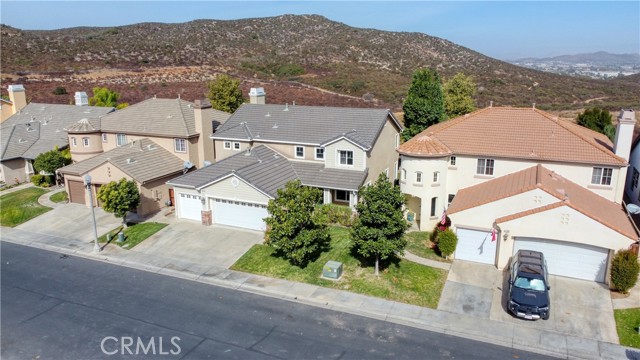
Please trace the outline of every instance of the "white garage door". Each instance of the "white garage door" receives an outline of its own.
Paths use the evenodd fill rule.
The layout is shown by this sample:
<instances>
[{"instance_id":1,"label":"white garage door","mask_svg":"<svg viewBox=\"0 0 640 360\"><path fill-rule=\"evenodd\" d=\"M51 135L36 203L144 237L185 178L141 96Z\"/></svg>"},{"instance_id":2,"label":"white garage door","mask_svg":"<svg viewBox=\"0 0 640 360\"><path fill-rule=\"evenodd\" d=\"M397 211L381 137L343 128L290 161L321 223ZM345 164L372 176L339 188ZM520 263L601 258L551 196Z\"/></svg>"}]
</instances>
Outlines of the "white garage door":
<instances>
[{"instance_id":1,"label":"white garage door","mask_svg":"<svg viewBox=\"0 0 640 360\"><path fill-rule=\"evenodd\" d=\"M556 241L534 238L522 238L516 237L514 245L514 254L520 249L524 249L538 251L542 252L545 256L549 273L551 274L593 281L604 282L605 275L608 257L608 249L582 244Z\"/></svg>"},{"instance_id":2,"label":"white garage door","mask_svg":"<svg viewBox=\"0 0 640 360\"><path fill-rule=\"evenodd\" d=\"M497 241L492 241L492 237L491 232L459 228L455 231L458 237L458 242L455 253L455 258L458 259L490 264L495 264L495 260Z\"/></svg>"},{"instance_id":3,"label":"white garage door","mask_svg":"<svg viewBox=\"0 0 640 360\"><path fill-rule=\"evenodd\" d=\"M265 205L238 201L231 201L220 199L214 199L213 201L214 207L213 222L219 224L232 226L256 230L265 230L266 226L263 219L267 217L268 213Z\"/></svg>"},{"instance_id":4,"label":"white garage door","mask_svg":"<svg viewBox=\"0 0 640 360\"><path fill-rule=\"evenodd\" d=\"M177 197L178 201L177 205L178 209L178 214L180 218L201 221L201 211L202 207L200 198L198 195L194 195L182 193Z\"/></svg>"}]
</instances>

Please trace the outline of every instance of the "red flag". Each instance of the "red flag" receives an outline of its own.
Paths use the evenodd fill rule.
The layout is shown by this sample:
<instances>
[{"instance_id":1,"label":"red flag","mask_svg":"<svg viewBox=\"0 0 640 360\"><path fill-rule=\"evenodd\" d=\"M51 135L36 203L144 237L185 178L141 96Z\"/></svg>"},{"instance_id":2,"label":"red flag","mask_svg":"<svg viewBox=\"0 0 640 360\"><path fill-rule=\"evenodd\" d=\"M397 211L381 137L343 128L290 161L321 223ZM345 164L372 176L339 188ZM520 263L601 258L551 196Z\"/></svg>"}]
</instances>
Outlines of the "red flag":
<instances>
[{"instance_id":1,"label":"red flag","mask_svg":"<svg viewBox=\"0 0 640 360\"><path fill-rule=\"evenodd\" d=\"M491 242L496 241L497 237L496 230L495 228L492 228L491 234L492 240L493 241Z\"/></svg>"},{"instance_id":2,"label":"red flag","mask_svg":"<svg viewBox=\"0 0 640 360\"><path fill-rule=\"evenodd\" d=\"M441 225L445 225L446 223L446 216L447 218L446 208L443 212L440 223Z\"/></svg>"}]
</instances>

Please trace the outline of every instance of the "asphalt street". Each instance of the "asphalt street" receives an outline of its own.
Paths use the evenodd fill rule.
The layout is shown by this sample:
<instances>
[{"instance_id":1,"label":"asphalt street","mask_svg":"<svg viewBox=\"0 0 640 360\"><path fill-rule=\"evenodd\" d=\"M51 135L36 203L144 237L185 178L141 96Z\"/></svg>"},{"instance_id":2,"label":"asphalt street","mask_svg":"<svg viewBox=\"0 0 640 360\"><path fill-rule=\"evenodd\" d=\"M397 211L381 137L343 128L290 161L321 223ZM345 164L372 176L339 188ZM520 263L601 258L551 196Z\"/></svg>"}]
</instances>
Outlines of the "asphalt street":
<instances>
[{"instance_id":1,"label":"asphalt street","mask_svg":"<svg viewBox=\"0 0 640 360\"><path fill-rule=\"evenodd\" d=\"M476 341L404 326L205 284L13 244L1 242L1 282L0 305L1 359L124 359L141 358L186 359L506 359L543 359L548 357Z\"/></svg>"}]
</instances>

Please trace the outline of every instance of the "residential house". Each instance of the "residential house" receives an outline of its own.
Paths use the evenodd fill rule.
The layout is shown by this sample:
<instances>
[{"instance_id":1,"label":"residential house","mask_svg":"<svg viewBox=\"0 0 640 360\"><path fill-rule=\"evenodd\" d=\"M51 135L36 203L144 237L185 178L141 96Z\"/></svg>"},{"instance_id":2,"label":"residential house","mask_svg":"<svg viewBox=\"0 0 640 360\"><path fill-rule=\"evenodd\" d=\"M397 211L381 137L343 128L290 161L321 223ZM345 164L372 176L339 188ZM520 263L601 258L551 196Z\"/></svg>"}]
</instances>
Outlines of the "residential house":
<instances>
[{"instance_id":1,"label":"residential house","mask_svg":"<svg viewBox=\"0 0 640 360\"><path fill-rule=\"evenodd\" d=\"M3 99L5 98L0 99L0 124L23 108L27 105L26 94L24 86L18 84L16 85L8 85L7 91L8 89L9 100Z\"/></svg>"},{"instance_id":2,"label":"residential house","mask_svg":"<svg viewBox=\"0 0 640 360\"><path fill-rule=\"evenodd\" d=\"M141 193L141 203L137 210L139 215L146 215L157 211L164 206L173 203L173 194L165 183L172 178L183 174L193 168L206 166L215 160L213 141L208 138L214 130L229 117L228 113L212 109L208 101L197 101L193 103L180 99L164 99L152 98L103 116L83 119L67 129L72 158L75 163L58 170L65 177L65 184L71 202L89 204L84 185L84 176L91 175L94 193L104 184L124 178L135 181ZM97 206L101 205L93 198L93 203Z\"/></svg>"},{"instance_id":3,"label":"residential house","mask_svg":"<svg viewBox=\"0 0 640 360\"><path fill-rule=\"evenodd\" d=\"M398 148L401 155L401 189L408 197L407 209L415 213L419 229L429 231L440 221L445 208L459 239L454 258L490 264L503 268L508 265L510 256L521 248L545 252L550 273L602 282L606 280L611 256L618 249L626 248L638 240L638 235L621 204L624 191L632 133L635 123L631 112L623 111L618 125L616 141L612 143L606 136L533 108L489 107L430 127Z\"/></svg>"},{"instance_id":4,"label":"residential house","mask_svg":"<svg viewBox=\"0 0 640 360\"><path fill-rule=\"evenodd\" d=\"M395 150L399 143L399 137L402 127L389 110L266 104L263 89L255 88L250 91L251 103L242 105L213 135L216 158L215 164L177 178L168 183L176 189L176 217L200 221L206 225L215 223L259 230L265 230L263 219L267 216L266 206L269 200L275 198L277 190L290 180L299 179L303 184L323 189L323 203L334 203L353 207L357 201L357 192L360 186L371 183L377 179L380 173L386 173L393 182L397 174L398 156Z\"/></svg>"},{"instance_id":5,"label":"residential house","mask_svg":"<svg viewBox=\"0 0 640 360\"><path fill-rule=\"evenodd\" d=\"M67 134L65 129L84 118L102 116L114 110L113 108L103 107L34 103L30 103L21 109L1 124L0 152L0 181L11 184L24 182L30 180L30 176L34 174L32 161L40 154L57 148L63 149L68 146Z\"/></svg>"}]
</instances>

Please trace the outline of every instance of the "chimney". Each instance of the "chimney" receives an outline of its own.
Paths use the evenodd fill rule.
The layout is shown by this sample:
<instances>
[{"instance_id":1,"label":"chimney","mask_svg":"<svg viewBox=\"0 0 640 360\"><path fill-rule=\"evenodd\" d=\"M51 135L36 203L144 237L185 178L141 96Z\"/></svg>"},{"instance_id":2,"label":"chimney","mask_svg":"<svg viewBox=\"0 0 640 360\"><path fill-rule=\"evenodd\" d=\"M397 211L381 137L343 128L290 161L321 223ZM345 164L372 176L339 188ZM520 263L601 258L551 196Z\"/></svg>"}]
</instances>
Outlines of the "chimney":
<instances>
[{"instance_id":1,"label":"chimney","mask_svg":"<svg viewBox=\"0 0 640 360\"><path fill-rule=\"evenodd\" d=\"M265 104L266 102L266 94L264 90L264 88L260 87L258 88L251 88L249 93L250 103L251 104Z\"/></svg>"},{"instance_id":2,"label":"chimney","mask_svg":"<svg viewBox=\"0 0 640 360\"><path fill-rule=\"evenodd\" d=\"M12 114L16 113L27 105L25 89L23 85L9 85L7 89L8 89L9 99L13 104L12 109Z\"/></svg>"},{"instance_id":3,"label":"chimney","mask_svg":"<svg viewBox=\"0 0 640 360\"><path fill-rule=\"evenodd\" d=\"M195 100L193 108L194 109L195 129L199 134L197 142L197 158L192 158L188 159L193 163L199 164L199 167L205 167L204 162L215 162L214 142L215 141L209 138L213 132L213 110L209 100Z\"/></svg>"},{"instance_id":4,"label":"chimney","mask_svg":"<svg viewBox=\"0 0 640 360\"><path fill-rule=\"evenodd\" d=\"M75 105L78 106L88 106L89 102L88 101L88 97L86 93L87 92L75 92Z\"/></svg>"},{"instance_id":5,"label":"chimney","mask_svg":"<svg viewBox=\"0 0 640 360\"><path fill-rule=\"evenodd\" d=\"M493 106L493 101L490 101L489 109L490 108L494 107Z\"/></svg>"},{"instance_id":6,"label":"chimney","mask_svg":"<svg viewBox=\"0 0 640 360\"><path fill-rule=\"evenodd\" d=\"M618 123L616 128L616 132L613 151L616 155L625 159L629 160L635 125L636 123L635 114L633 110L626 110L622 109L618 117Z\"/></svg>"}]
</instances>

